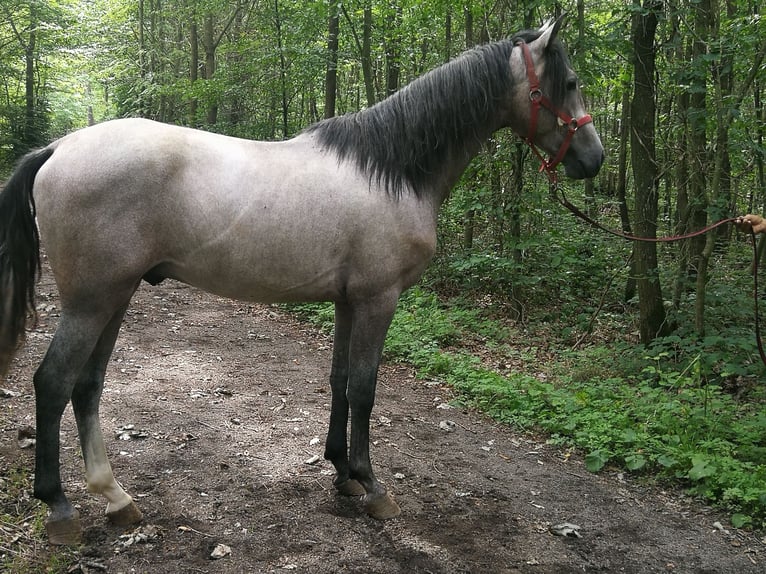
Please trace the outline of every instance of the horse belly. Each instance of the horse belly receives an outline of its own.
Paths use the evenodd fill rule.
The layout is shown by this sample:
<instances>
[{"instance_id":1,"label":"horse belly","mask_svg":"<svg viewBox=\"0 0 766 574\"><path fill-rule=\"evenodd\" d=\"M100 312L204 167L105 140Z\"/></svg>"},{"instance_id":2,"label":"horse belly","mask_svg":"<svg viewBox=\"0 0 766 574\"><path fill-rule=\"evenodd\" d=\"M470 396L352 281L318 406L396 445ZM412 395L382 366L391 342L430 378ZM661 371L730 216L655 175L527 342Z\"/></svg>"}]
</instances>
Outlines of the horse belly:
<instances>
[{"instance_id":1,"label":"horse belly","mask_svg":"<svg viewBox=\"0 0 766 574\"><path fill-rule=\"evenodd\" d=\"M234 299L266 303L308 301L335 301L342 297L343 289L342 268L317 267L287 270L281 266L269 265L267 261L253 264L250 259L237 261L228 258L218 259L214 264L210 264L211 259L203 258L192 263L183 264L175 263L167 263L157 266L157 271L163 276L173 278L217 295Z\"/></svg>"}]
</instances>

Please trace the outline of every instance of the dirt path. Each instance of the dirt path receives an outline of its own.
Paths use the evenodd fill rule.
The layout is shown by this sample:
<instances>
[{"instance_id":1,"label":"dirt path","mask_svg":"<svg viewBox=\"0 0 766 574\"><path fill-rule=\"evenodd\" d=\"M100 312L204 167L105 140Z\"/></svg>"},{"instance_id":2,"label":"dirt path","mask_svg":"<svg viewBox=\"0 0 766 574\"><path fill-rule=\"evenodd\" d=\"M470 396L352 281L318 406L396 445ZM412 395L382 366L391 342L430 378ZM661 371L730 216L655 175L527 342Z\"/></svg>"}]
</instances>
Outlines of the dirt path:
<instances>
[{"instance_id":1,"label":"dirt path","mask_svg":"<svg viewBox=\"0 0 766 574\"><path fill-rule=\"evenodd\" d=\"M372 427L372 457L379 476L389 487L403 510L400 518L380 523L363 515L359 501L335 496L329 462L305 463L323 451L330 399L327 382L331 340L271 307L247 305L214 297L169 281L157 287L142 286L127 317L108 373L101 420L116 475L146 514L142 526L131 534L106 525L103 502L85 491L72 413L65 413L62 458L67 491L80 506L86 535L80 572L175 574L180 573L302 572L309 573L566 573L593 572L763 573L766 569L766 544L755 535L716 529L714 523L725 519L674 494L658 492L610 475L590 475L580 460L498 426L478 413L447 407L451 393L440 385L416 380L405 366L383 365ZM0 470L3 476L19 465L32 469L33 453L17 448L17 429L34 422L30 380L55 326L58 310L54 287L46 275L40 289L41 320L3 386L19 395L0 400ZM579 537L553 536L550 526L566 522L579 525ZM215 561L209 557L218 544L229 546L231 553Z\"/></svg>"}]
</instances>

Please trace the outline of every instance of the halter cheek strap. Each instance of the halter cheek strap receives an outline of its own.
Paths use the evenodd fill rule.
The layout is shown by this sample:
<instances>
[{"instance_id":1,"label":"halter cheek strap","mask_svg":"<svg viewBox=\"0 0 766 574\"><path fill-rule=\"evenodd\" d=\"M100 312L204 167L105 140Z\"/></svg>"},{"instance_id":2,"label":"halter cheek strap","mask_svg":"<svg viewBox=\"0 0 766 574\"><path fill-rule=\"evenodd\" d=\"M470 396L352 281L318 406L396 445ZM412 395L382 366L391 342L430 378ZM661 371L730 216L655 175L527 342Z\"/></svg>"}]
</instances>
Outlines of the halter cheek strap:
<instances>
[{"instance_id":1,"label":"halter cheek strap","mask_svg":"<svg viewBox=\"0 0 766 574\"><path fill-rule=\"evenodd\" d=\"M555 180L555 168L563 159L571 143L572 138L579 128L593 121L591 115L586 114L577 119L573 118L566 113L555 107L548 97L544 95L540 87L539 79L535 71L530 48L524 41L518 41L516 45L520 47L524 56L529 86L529 96L531 104L531 110L528 130L525 140L535 154L541 161L540 171L545 171L551 181ZM567 127L567 133L556 155L551 159L546 159L535 145L534 140L537 130L539 111L542 106L555 115L559 125Z\"/></svg>"}]
</instances>

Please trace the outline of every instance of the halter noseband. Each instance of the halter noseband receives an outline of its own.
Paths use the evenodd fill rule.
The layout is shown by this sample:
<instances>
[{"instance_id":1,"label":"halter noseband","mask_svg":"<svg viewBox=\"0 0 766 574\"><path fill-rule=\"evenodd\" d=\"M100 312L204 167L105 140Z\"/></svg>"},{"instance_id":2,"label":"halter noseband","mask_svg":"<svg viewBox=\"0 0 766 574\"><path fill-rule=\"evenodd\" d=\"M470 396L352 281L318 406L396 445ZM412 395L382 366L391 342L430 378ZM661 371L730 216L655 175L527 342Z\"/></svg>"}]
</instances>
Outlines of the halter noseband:
<instances>
[{"instance_id":1,"label":"halter noseband","mask_svg":"<svg viewBox=\"0 0 766 574\"><path fill-rule=\"evenodd\" d=\"M539 80L535 71L530 49L526 42L521 40L516 43L522 50L524 56L529 86L529 96L531 104L531 111L528 131L525 141L541 162L540 172L545 171L552 183L556 180L555 168L563 159L570 145L574 135L579 128L593 121L591 115L586 114L577 119L573 118L564 112L556 108L546 95L542 93ZM534 144L534 138L536 134L540 107L544 107L556 116L560 126L567 126L568 131L556 155L551 159L546 159Z\"/></svg>"}]
</instances>

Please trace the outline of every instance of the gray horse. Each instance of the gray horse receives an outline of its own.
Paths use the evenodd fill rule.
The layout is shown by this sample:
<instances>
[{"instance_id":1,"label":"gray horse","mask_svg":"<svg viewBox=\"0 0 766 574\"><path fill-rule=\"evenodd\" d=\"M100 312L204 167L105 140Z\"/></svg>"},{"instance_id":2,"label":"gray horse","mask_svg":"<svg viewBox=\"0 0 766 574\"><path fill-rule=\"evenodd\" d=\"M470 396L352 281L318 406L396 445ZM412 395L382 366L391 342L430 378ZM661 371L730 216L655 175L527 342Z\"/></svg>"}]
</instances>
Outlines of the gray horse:
<instances>
[{"instance_id":1,"label":"gray horse","mask_svg":"<svg viewBox=\"0 0 766 574\"><path fill-rule=\"evenodd\" d=\"M59 438L61 415L71 399L85 464L88 490L106 497L108 518L122 526L140 521L141 512L113 476L99 424L99 403L106 369L127 307L142 279L155 284L169 277L222 296L258 302L331 301L335 303L335 332L331 373L332 403L325 455L336 468L335 488L344 495L364 495L365 510L380 520L400 514L397 505L373 473L369 455L369 423L383 343L400 294L419 279L435 251L438 210L467 165L494 131L507 126L559 160L571 178L595 177L604 159L603 147L585 109L576 76L557 36L562 20L472 50L416 80L381 103L360 112L319 122L289 141L267 143L239 139L137 119L116 120L77 131L23 158L0 195L0 370L4 373L24 334L26 320L34 310L34 289L40 270L40 241L42 237L60 294L61 316L55 335L35 377L37 441L34 495L50 507L47 530L51 544L77 543L82 533L78 513L63 492L60 475ZM532 109L542 99L545 109Z\"/></svg>"}]
</instances>

